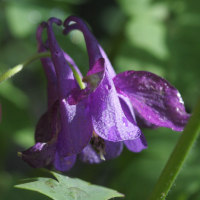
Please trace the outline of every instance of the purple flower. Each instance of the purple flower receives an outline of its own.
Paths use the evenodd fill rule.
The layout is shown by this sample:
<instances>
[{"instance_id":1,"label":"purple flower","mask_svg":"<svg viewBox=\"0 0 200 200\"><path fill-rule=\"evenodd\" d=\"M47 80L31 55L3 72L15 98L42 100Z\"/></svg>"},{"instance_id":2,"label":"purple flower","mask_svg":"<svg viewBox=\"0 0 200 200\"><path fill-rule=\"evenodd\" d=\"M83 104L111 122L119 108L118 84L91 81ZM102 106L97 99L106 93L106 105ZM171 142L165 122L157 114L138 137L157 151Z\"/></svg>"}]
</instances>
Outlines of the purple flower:
<instances>
[{"instance_id":1,"label":"purple flower","mask_svg":"<svg viewBox=\"0 0 200 200\"><path fill-rule=\"evenodd\" d=\"M77 155L82 161L90 163L99 163L103 159L110 159L119 155L123 148L123 142L128 149L134 152L139 152L143 149L147 148L147 143L143 134L137 125L135 115L139 119L141 123L149 127L155 127L162 126L170 128L177 131L182 131L190 116L186 113L180 94L172 85L162 78L149 72L139 71L128 71L116 75L109 60L101 47L84 22L80 19L73 16L69 16L64 23L65 28L64 35L75 29L81 30L84 36L89 57L89 70L86 77L82 78L86 85L86 89L81 89L74 78L73 73L68 63L82 76L72 59L59 47L52 30L52 22L61 25L61 21L55 18L49 19L48 23L43 23L37 30L38 52L42 52L46 51L41 39L41 35L43 27L47 27L48 39L48 43L51 54L51 58L45 58L41 59L48 83L48 110L40 119L36 128L36 145L19 154L27 163L33 167L43 167L53 162L56 169L62 171L69 170L75 162ZM68 25L72 20L75 24Z\"/></svg>"},{"instance_id":2,"label":"purple flower","mask_svg":"<svg viewBox=\"0 0 200 200\"><path fill-rule=\"evenodd\" d=\"M45 47L42 42L41 37L42 31L44 26L47 26L48 38L49 47L52 55L52 59L46 58L41 59L48 82L48 110L40 119L37 125L35 137L36 141L36 145L23 152L19 153L19 156L31 166L35 168L43 167L51 163L54 163L56 169L62 171L69 170L73 165L76 159L76 154L80 152L88 145L88 148L80 154L80 159L88 163L88 159L94 159L90 162L96 162L100 161L100 157L98 153L103 153L107 151L105 158L110 159L120 154L122 150L122 144L103 140L94 132L91 116L90 107L89 109L90 100L86 99L80 102L76 105L69 105L67 97L68 97L73 88L80 89L74 77L71 69L68 64L69 62L78 72L78 69L72 59L65 53L61 50L56 41L52 29L52 23L54 22L60 25L60 20L53 18L48 21L48 24L44 23L37 29L38 52L42 52L46 51ZM138 137L140 129L135 125L135 129L139 132L130 131L128 138L133 138ZM120 115L125 118L123 111L121 111ZM101 66L98 61L95 67ZM91 146L97 149L88 150ZM88 152L92 153L87 157ZM87 145L91 140L91 144ZM81 75L79 71L80 77ZM92 136L94 136L92 140Z\"/></svg>"},{"instance_id":3,"label":"purple flower","mask_svg":"<svg viewBox=\"0 0 200 200\"><path fill-rule=\"evenodd\" d=\"M103 85L108 87L107 91L112 88L105 84L113 82L120 100L121 106L125 114L127 119L134 124L135 119L134 114L135 113L137 118L141 125L153 128L161 126L170 128L176 131L182 131L188 120L190 116L185 110L183 101L180 94L177 89L164 79L152 73L143 71L129 71L123 72L117 75L115 73L112 66L105 53L96 40L84 22L79 18L74 16L70 16L65 20L64 25L65 26L64 35L75 29L81 30L85 38L86 44L88 51L89 57L91 57L95 60L90 59L90 68L92 68L93 64L98 58L102 56L105 62L104 75L101 79L101 83L95 88L98 89ZM85 98L85 92L82 90L74 89L71 93L69 99L70 104L75 104L81 100ZM89 91L90 84L93 84L93 80L90 76L89 70L87 77L82 78L85 82L90 83L85 90L85 91ZM69 25L71 21L76 23ZM94 48L98 46L97 50ZM131 141L137 141L137 139Z\"/></svg>"}]
</instances>

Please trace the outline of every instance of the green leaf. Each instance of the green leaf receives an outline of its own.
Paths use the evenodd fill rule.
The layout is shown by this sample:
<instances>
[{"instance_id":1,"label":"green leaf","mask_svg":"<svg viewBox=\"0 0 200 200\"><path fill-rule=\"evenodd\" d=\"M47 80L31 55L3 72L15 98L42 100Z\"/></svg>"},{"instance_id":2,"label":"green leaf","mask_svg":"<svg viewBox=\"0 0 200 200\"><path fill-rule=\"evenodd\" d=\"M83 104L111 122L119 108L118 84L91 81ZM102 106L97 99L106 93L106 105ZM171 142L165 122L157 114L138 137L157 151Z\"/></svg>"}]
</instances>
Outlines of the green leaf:
<instances>
[{"instance_id":1,"label":"green leaf","mask_svg":"<svg viewBox=\"0 0 200 200\"><path fill-rule=\"evenodd\" d=\"M55 200L74 200L72 199L81 200L104 200L116 197L124 197L124 195L114 190L99 186L95 185L91 185L91 184L82 180L75 178L70 178L54 172L51 172L55 177L58 180L55 180L51 178L34 178L21 180L19 184L14 186L15 187L17 188L30 190L38 192L43 194Z\"/></svg>"}]
</instances>

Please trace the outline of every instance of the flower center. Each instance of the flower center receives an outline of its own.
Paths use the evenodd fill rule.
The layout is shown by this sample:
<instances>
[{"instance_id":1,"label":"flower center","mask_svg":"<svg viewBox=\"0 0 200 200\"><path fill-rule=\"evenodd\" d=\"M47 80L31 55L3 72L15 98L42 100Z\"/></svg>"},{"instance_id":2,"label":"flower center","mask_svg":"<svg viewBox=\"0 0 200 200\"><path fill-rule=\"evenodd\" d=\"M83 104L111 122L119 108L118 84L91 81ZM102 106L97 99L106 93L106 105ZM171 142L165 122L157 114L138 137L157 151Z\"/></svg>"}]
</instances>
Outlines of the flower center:
<instances>
[{"instance_id":1,"label":"flower center","mask_svg":"<svg viewBox=\"0 0 200 200\"><path fill-rule=\"evenodd\" d=\"M104 139L100 137L96 134L94 130L93 129L93 134L91 139L90 142L90 143L96 152L100 155L100 159L105 161L105 159L104 155L106 154L105 149L105 143Z\"/></svg>"}]
</instances>

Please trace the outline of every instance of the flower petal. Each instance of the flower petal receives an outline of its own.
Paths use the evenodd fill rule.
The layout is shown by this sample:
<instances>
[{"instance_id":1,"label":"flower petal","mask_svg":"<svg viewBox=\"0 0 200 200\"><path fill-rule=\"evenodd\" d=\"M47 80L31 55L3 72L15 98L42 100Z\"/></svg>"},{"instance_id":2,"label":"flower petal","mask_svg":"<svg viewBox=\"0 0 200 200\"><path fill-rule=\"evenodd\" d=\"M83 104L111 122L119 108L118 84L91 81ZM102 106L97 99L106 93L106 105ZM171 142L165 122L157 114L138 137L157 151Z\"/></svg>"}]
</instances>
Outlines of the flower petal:
<instances>
[{"instance_id":1,"label":"flower petal","mask_svg":"<svg viewBox=\"0 0 200 200\"><path fill-rule=\"evenodd\" d=\"M66 34L69 32L66 30L69 25L70 27L69 23L72 21L76 22L77 26L78 24L78 29L82 31L85 39L88 53L89 57L89 63L90 69L91 69L99 58L102 58L102 56L98 47L98 43L96 39L90 31L89 29L83 20L75 16L69 16L64 22L65 29L64 34ZM72 30L71 28L70 31Z\"/></svg>"},{"instance_id":2,"label":"flower petal","mask_svg":"<svg viewBox=\"0 0 200 200\"><path fill-rule=\"evenodd\" d=\"M52 138L50 131L49 124L50 126L50 122L49 113L47 112L45 112L40 118L36 126L35 135L35 139L36 143L39 142L47 142L51 140Z\"/></svg>"},{"instance_id":3,"label":"flower petal","mask_svg":"<svg viewBox=\"0 0 200 200\"><path fill-rule=\"evenodd\" d=\"M68 101L70 105L75 105L79 102L83 100L85 98L96 89L102 80L103 76L104 76L105 70L103 66L104 66L104 60L105 59L102 58L98 59L93 67L88 71L87 76L83 78L83 81L87 83L88 83L86 88L81 90L81 89L74 88L71 92L69 96Z\"/></svg>"},{"instance_id":4,"label":"flower petal","mask_svg":"<svg viewBox=\"0 0 200 200\"><path fill-rule=\"evenodd\" d=\"M138 127L140 128L144 128L153 129L159 128L160 127L156 125L149 122L149 121L142 117L140 113L135 109L134 110L134 111Z\"/></svg>"},{"instance_id":5,"label":"flower petal","mask_svg":"<svg viewBox=\"0 0 200 200\"><path fill-rule=\"evenodd\" d=\"M132 104L129 98L125 96L122 94L118 94L118 98L119 97L122 108L128 120L132 122L134 124L138 124L136 125L140 128L149 128L154 129L160 127L153 124L146 120L140 115L136 109L134 109Z\"/></svg>"},{"instance_id":6,"label":"flower petal","mask_svg":"<svg viewBox=\"0 0 200 200\"><path fill-rule=\"evenodd\" d=\"M93 129L92 125L91 120L90 112L86 101L81 102L75 106L73 105L69 105L66 97L67 97L71 90L76 87L76 82L74 81L74 77L72 71L67 63L65 59L62 51L57 42L53 33L52 26L53 21L58 24L62 22L55 18L51 18L48 22L47 31L48 33L49 45L52 56L52 58L56 71L58 80L59 98L59 104L60 116L62 124L62 130L58 136L58 153L60 157L66 157L78 153L87 145L91 138Z\"/></svg>"},{"instance_id":7,"label":"flower petal","mask_svg":"<svg viewBox=\"0 0 200 200\"><path fill-rule=\"evenodd\" d=\"M40 141L42 142L38 142L32 147L27 150L20 153L19 154L20 157L31 166L35 168L38 168L43 167L53 162L54 160L57 147L57 138L60 133L61 129L61 124L59 110L59 102L57 101L53 104L52 108L41 117L37 125L36 132L36 141ZM48 138L52 138L52 139L47 142ZM42 134L42 130L43 132L44 130L43 135Z\"/></svg>"},{"instance_id":8,"label":"flower petal","mask_svg":"<svg viewBox=\"0 0 200 200\"><path fill-rule=\"evenodd\" d=\"M91 96L90 108L92 116L92 119L94 130L99 136L106 140L113 141L113 142L131 139L134 139L140 136L140 130L136 125L132 123L128 120L127 119L121 107L119 99L114 85L112 80L109 76L107 72L105 72L105 76L102 81L96 89L90 96Z\"/></svg>"},{"instance_id":9,"label":"flower petal","mask_svg":"<svg viewBox=\"0 0 200 200\"><path fill-rule=\"evenodd\" d=\"M117 87L124 93L129 97L135 109L140 113L142 117L149 121L149 122L158 126L162 126L170 128L177 131L182 131L188 120L190 115L186 113L182 99L179 92L168 82L164 79L156 75L149 72L139 71L128 71L119 74L115 76L113 80L116 87Z\"/></svg>"},{"instance_id":10,"label":"flower petal","mask_svg":"<svg viewBox=\"0 0 200 200\"><path fill-rule=\"evenodd\" d=\"M111 78L113 78L116 74L106 54L103 49L98 43L99 42L97 42L101 55L105 60L106 66L107 69ZM82 29L82 30L81 29L79 25L77 24L73 24L67 25L68 22L67 21L64 23L66 27L64 31L63 32L64 34L68 34L70 31L75 30L85 31L85 30Z\"/></svg>"},{"instance_id":11,"label":"flower petal","mask_svg":"<svg viewBox=\"0 0 200 200\"><path fill-rule=\"evenodd\" d=\"M131 140L125 140L124 143L130 151L136 152L140 152L142 150L147 148L147 143L144 135L141 131L141 134L139 138ZM120 102L123 110L128 120L134 124L136 124L135 116L134 112L133 107L130 101L127 97L125 97L122 95L118 94L119 96Z\"/></svg>"},{"instance_id":12,"label":"flower petal","mask_svg":"<svg viewBox=\"0 0 200 200\"><path fill-rule=\"evenodd\" d=\"M100 157L100 156L93 148L91 144L88 144L78 156L79 156L79 158L82 162L91 164L95 164L103 162ZM123 142L114 142L106 141L105 139L105 150L106 154L104 156L106 161L107 160L113 159L117 157L121 154L121 153L123 149Z\"/></svg>"},{"instance_id":13,"label":"flower petal","mask_svg":"<svg viewBox=\"0 0 200 200\"><path fill-rule=\"evenodd\" d=\"M135 114L133 108L133 106L129 98L124 96L120 94L118 94L118 95L122 109L126 117L129 121L135 125L137 124L136 121Z\"/></svg>"},{"instance_id":14,"label":"flower petal","mask_svg":"<svg viewBox=\"0 0 200 200\"><path fill-rule=\"evenodd\" d=\"M48 87L47 85L48 91L48 108L52 108L51 107L53 104L58 98L58 92L57 79L55 70L54 65L51 59L52 58L45 57L47 58L42 58L41 60L43 68L44 69L47 80ZM38 27L36 35L38 49L38 53L45 52L46 52L45 46L44 45L42 41L42 33L43 29L46 25L46 23L44 22Z\"/></svg>"},{"instance_id":15,"label":"flower petal","mask_svg":"<svg viewBox=\"0 0 200 200\"><path fill-rule=\"evenodd\" d=\"M97 153L96 152L93 148L91 144L88 144L78 155L79 159L83 162L85 163L94 164L100 163L103 161L100 158L99 154Z\"/></svg>"},{"instance_id":16,"label":"flower petal","mask_svg":"<svg viewBox=\"0 0 200 200\"><path fill-rule=\"evenodd\" d=\"M60 111L62 122L62 130L60 134L58 136L58 152L60 157L64 157L79 153L89 142L92 136L93 129L91 120L91 116L89 108L87 99L80 102L75 106L71 105L68 104L67 100L63 99L60 103L60 107L61 113ZM73 110L75 107L75 113Z\"/></svg>"},{"instance_id":17,"label":"flower petal","mask_svg":"<svg viewBox=\"0 0 200 200\"><path fill-rule=\"evenodd\" d=\"M66 157L60 157L56 151L55 158L54 163L53 163L55 167L55 169L62 172L69 171L74 165L75 164L77 155L74 155Z\"/></svg>"},{"instance_id":18,"label":"flower petal","mask_svg":"<svg viewBox=\"0 0 200 200\"><path fill-rule=\"evenodd\" d=\"M59 108L60 110L60 105L58 99L53 105L51 109L48 111L49 119L49 135L50 133L51 137L55 137L54 136L59 134L62 128L62 124L61 122Z\"/></svg>"},{"instance_id":19,"label":"flower petal","mask_svg":"<svg viewBox=\"0 0 200 200\"><path fill-rule=\"evenodd\" d=\"M47 30L49 43L49 47L51 52L52 60L53 61L57 76L58 82L59 97L60 99L64 99L68 94L71 90L71 89L75 88L75 83L73 73L64 56L62 51L57 42L52 29L52 23L57 23L55 24L61 25L62 21L56 18L50 18L48 21Z\"/></svg>"},{"instance_id":20,"label":"flower petal","mask_svg":"<svg viewBox=\"0 0 200 200\"><path fill-rule=\"evenodd\" d=\"M19 156L32 167L35 168L39 168L47 166L47 165L52 163L54 161L54 157L56 152L57 140L57 136L55 136L50 142L46 143L37 143L32 147L25 151L21 152L18 153Z\"/></svg>"},{"instance_id":21,"label":"flower petal","mask_svg":"<svg viewBox=\"0 0 200 200\"><path fill-rule=\"evenodd\" d=\"M146 149L148 145L147 146L147 142L143 133L140 134L142 135L138 138L133 140L128 140L124 141L124 143L129 150L136 153L140 152L144 149Z\"/></svg>"},{"instance_id":22,"label":"flower petal","mask_svg":"<svg viewBox=\"0 0 200 200\"><path fill-rule=\"evenodd\" d=\"M106 146L105 150L106 154L104 156L106 160L108 160L113 159L117 157L122 153L123 147L123 142L116 142L106 141L105 139L105 146Z\"/></svg>"},{"instance_id":23,"label":"flower petal","mask_svg":"<svg viewBox=\"0 0 200 200\"><path fill-rule=\"evenodd\" d=\"M111 78L113 78L117 75L116 74L110 62L110 61L107 56L102 47L98 44L99 48L103 58L105 59L105 63L106 69L107 69L109 74Z\"/></svg>"}]
</instances>

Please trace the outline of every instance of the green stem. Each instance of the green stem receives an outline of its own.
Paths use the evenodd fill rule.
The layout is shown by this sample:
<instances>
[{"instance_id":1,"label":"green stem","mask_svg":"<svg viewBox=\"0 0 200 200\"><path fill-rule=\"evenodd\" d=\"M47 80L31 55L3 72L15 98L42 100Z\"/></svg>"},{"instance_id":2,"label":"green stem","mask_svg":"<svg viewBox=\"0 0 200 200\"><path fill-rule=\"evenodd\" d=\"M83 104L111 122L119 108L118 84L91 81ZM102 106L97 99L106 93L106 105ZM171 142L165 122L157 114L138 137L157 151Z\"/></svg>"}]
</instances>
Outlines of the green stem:
<instances>
[{"instance_id":1,"label":"green stem","mask_svg":"<svg viewBox=\"0 0 200 200\"><path fill-rule=\"evenodd\" d=\"M25 61L20 64L19 64L6 72L0 76L0 83L6 80L14 75L20 71L25 67L34 61L41 58L47 57L51 57L51 53L50 52L46 52L44 53L39 53L32 56ZM73 72L74 76L76 79L81 89L85 89L85 84L83 83L81 78L77 72L73 67L73 66L69 64Z\"/></svg>"},{"instance_id":2,"label":"green stem","mask_svg":"<svg viewBox=\"0 0 200 200\"><path fill-rule=\"evenodd\" d=\"M74 76L78 83L81 89L85 89L85 84L83 83L81 78L77 72L74 68L73 66L68 63L73 72Z\"/></svg>"},{"instance_id":3,"label":"green stem","mask_svg":"<svg viewBox=\"0 0 200 200\"><path fill-rule=\"evenodd\" d=\"M148 200L164 200L168 193L176 178L186 159L189 152L193 146L195 141L197 138L199 134L200 128L200 98L196 106L193 114L190 119L181 136L165 167L158 180Z\"/></svg>"},{"instance_id":4,"label":"green stem","mask_svg":"<svg viewBox=\"0 0 200 200\"><path fill-rule=\"evenodd\" d=\"M47 57L51 57L51 54L48 52L44 52L46 53L39 53L32 56L22 63L14 67L6 72L0 76L0 83L7 79L11 77L20 71L29 64L34 61L40 58Z\"/></svg>"}]
</instances>

